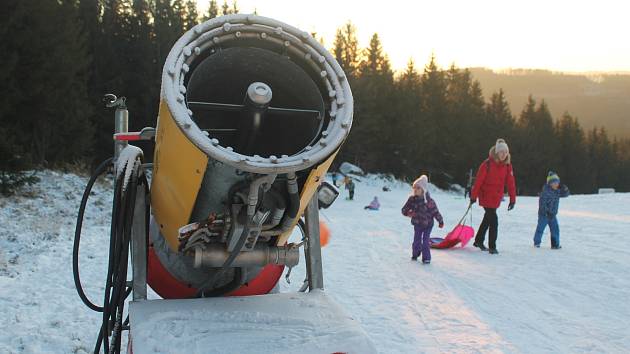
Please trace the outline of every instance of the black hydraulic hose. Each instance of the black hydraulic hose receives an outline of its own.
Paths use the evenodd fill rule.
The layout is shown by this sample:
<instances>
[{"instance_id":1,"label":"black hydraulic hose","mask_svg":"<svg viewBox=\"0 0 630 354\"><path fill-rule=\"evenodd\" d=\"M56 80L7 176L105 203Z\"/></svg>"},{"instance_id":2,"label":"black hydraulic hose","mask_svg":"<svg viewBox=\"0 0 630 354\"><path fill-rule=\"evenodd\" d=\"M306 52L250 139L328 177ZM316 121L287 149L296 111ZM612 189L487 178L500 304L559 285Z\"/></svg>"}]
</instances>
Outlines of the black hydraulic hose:
<instances>
[{"instance_id":1,"label":"black hydraulic hose","mask_svg":"<svg viewBox=\"0 0 630 354\"><path fill-rule=\"evenodd\" d=\"M295 175L291 176L293 177L288 177L287 184L287 189L289 193L289 198L290 202L287 208L287 214L290 219L295 219L299 210L300 206L300 201L299 192L297 187L297 183Z\"/></svg>"},{"instance_id":2,"label":"black hydraulic hose","mask_svg":"<svg viewBox=\"0 0 630 354\"><path fill-rule=\"evenodd\" d=\"M123 226L122 239L119 246L120 253L118 259L118 268L116 274L116 291L112 299L115 303L117 311L111 313L115 322L114 331L112 335L112 341L116 350L120 350L122 336L121 333L123 325L124 303L126 298L131 292L131 288L126 288L129 252L134 215L137 187L137 179L132 179L128 187L128 192L125 196L126 212L123 216Z\"/></svg>"},{"instance_id":3,"label":"black hydraulic hose","mask_svg":"<svg viewBox=\"0 0 630 354\"><path fill-rule=\"evenodd\" d=\"M287 209L287 214L292 220L296 217L299 210L300 205L300 201L299 194L297 193L293 193L289 194L289 196L290 201L289 206Z\"/></svg>"},{"instance_id":4,"label":"black hydraulic hose","mask_svg":"<svg viewBox=\"0 0 630 354\"><path fill-rule=\"evenodd\" d=\"M101 351L100 350L103 340L103 336L104 332L101 330L99 330L99 334L95 346L93 353L97 354Z\"/></svg>"},{"instance_id":5,"label":"black hydraulic hose","mask_svg":"<svg viewBox=\"0 0 630 354\"><path fill-rule=\"evenodd\" d=\"M128 318L123 321L125 301L132 291L132 287L127 287L127 278L129 251L131 241L137 190L142 184L148 194L148 182L145 175L141 175L136 178L137 171L134 171L133 176L125 190L123 190L124 174L120 174L115 183L114 191L109 258L103 309L103 315L102 322L94 352L99 353L102 345L104 353L119 353L122 339L121 333L125 328ZM111 340L109 336L110 326L112 331ZM134 166L128 166L125 168L137 168ZM145 214L145 222L147 217Z\"/></svg>"},{"instance_id":6,"label":"black hydraulic hose","mask_svg":"<svg viewBox=\"0 0 630 354\"><path fill-rule=\"evenodd\" d=\"M77 218L73 247L72 260L74 283L79 296L84 304L91 309L97 312L103 312L103 307L97 305L91 302L87 297L83 289L80 278L79 269L79 253L80 241L85 210L86 208L88 199L94 184L99 177L108 170L112 163L113 158L109 158L101 163L96 169L89 180L82 197Z\"/></svg>"},{"instance_id":7,"label":"black hydraulic hose","mask_svg":"<svg viewBox=\"0 0 630 354\"><path fill-rule=\"evenodd\" d=\"M116 241L117 236L119 207L121 196L121 184L118 177L115 182L114 187L114 193L112 213L112 220L110 230L110 240L107 277L103 302L103 314L101 328L101 336L104 350L109 351L109 320L111 313L110 295L112 287L112 278L117 244ZM98 344L95 350L95 354L98 354L100 350L100 346ZM124 174L120 176L124 179Z\"/></svg>"}]
</instances>

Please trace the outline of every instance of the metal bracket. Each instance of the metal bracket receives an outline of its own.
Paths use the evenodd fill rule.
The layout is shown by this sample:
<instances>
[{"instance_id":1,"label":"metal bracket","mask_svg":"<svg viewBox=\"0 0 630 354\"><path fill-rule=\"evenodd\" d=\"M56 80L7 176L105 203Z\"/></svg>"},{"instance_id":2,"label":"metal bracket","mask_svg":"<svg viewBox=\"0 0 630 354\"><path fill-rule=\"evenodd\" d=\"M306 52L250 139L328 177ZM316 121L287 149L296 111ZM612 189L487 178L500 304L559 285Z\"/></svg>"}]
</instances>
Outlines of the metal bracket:
<instances>
[{"instance_id":1,"label":"metal bracket","mask_svg":"<svg viewBox=\"0 0 630 354\"><path fill-rule=\"evenodd\" d=\"M156 133L156 129L152 127L144 127L141 131L137 132L127 132L115 133L113 136L114 140L119 141L146 141L154 139Z\"/></svg>"}]
</instances>

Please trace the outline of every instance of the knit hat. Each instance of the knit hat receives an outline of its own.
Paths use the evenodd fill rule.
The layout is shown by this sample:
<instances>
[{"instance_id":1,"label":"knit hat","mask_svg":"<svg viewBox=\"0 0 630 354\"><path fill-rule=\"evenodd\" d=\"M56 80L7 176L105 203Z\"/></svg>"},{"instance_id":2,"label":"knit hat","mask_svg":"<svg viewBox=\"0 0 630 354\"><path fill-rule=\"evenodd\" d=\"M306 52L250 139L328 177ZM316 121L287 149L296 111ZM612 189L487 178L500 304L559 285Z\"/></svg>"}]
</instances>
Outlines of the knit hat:
<instances>
[{"instance_id":1,"label":"knit hat","mask_svg":"<svg viewBox=\"0 0 630 354\"><path fill-rule=\"evenodd\" d=\"M557 173L550 171L548 174L547 179L547 183L550 184L556 182L556 183L560 183L560 179Z\"/></svg>"},{"instance_id":2,"label":"knit hat","mask_svg":"<svg viewBox=\"0 0 630 354\"><path fill-rule=\"evenodd\" d=\"M414 181L413 186L415 188L419 187L420 188L424 191L424 198L425 202L427 201L426 196L428 192L428 179L426 175L423 175Z\"/></svg>"},{"instance_id":3,"label":"knit hat","mask_svg":"<svg viewBox=\"0 0 630 354\"><path fill-rule=\"evenodd\" d=\"M495 146L495 152L498 153L501 151L506 151L504 152L509 153L509 148L507 144L504 139L500 138L498 139L497 140Z\"/></svg>"}]
</instances>

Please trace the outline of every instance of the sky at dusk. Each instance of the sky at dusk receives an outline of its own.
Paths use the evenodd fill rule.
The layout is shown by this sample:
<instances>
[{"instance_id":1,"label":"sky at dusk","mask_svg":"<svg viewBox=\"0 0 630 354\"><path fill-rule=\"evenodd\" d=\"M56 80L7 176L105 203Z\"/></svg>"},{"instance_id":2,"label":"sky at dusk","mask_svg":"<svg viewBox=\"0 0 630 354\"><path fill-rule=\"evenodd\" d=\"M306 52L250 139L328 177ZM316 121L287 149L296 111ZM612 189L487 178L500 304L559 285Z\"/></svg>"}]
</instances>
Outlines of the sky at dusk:
<instances>
[{"instance_id":1,"label":"sky at dusk","mask_svg":"<svg viewBox=\"0 0 630 354\"><path fill-rule=\"evenodd\" d=\"M237 0L241 13L251 13L256 9L260 15L271 17L322 36L327 47L332 47L336 29L349 20L357 26L360 45L365 47L373 33L378 33L394 69L403 69L411 57L420 66L425 64L433 51L442 67L454 63L460 67L488 67L494 69L519 68L535 68L575 72L598 71L630 71L630 1L601 0L597 1L534 0L522 1L491 0L473 1L442 0L438 1L411 1L391 0L387 1L325 0L312 1L290 0ZM206 11L209 0L198 0L200 10ZM224 1L218 0L220 6Z\"/></svg>"}]
</instances>

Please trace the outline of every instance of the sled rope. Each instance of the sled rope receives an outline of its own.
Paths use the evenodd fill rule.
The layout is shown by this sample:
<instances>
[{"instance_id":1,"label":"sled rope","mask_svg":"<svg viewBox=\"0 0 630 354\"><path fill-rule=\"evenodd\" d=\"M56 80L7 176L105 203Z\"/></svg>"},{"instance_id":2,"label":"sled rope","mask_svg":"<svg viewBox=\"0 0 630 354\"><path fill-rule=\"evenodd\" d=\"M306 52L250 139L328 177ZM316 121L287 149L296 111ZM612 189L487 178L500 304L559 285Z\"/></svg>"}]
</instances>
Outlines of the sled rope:
<instances>
[{"instance_id":1,"label":"sled rope","mask_svg":"<svg viewBox=\"0 0 630 354\"><path fill-rule=\"evenodd\" d=\"M472 208L472 204L470 204L462 217L457 224L458 225L465 225L465 219L467 215L468 215ZM472 223L472 212L471 214L471 225Z\"/></svg>"}]
</instances>

